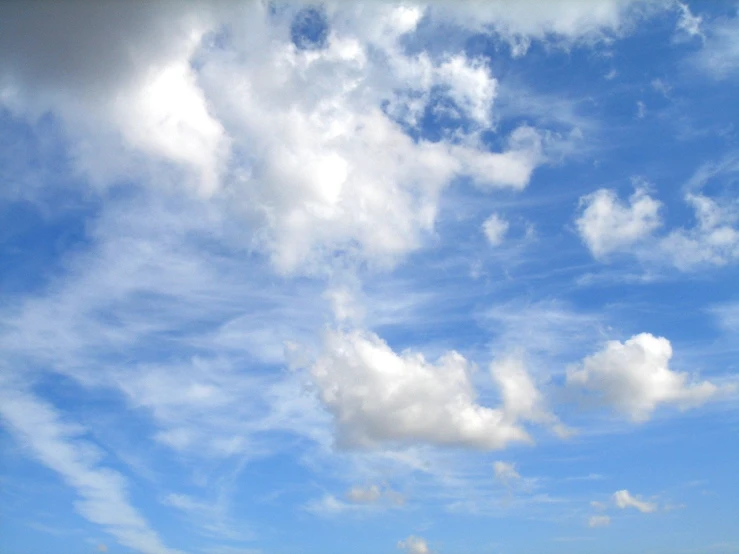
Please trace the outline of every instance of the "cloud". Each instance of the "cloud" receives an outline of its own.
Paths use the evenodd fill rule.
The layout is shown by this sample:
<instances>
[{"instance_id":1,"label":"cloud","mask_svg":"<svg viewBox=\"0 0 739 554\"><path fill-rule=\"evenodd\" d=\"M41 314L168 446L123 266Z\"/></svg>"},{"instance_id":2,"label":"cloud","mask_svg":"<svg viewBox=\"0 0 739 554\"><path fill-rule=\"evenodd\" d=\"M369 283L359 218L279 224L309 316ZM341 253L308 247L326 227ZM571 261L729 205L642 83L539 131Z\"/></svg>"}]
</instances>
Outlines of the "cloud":
<instances>
[{"instance_id":1,"label":"cloud","mask_svg":"<svg viewBox=\"0 0 739 554\"><path fill-rule=\"evenodd\" d=\"M205 193L212 193L216 188L229 147L223 128L211 115L189 62L205 33L214 23L216 10L210 4L178 6L171 2L163 2L138 9L128 4L108 5L74 1L51 3L33 0L23 7L4 3L0 20L0 66L4 77L0 82L0 102L18 114L34 119L50 111L63 122L68 137L72 140L74 157L79 167L95 182L102 183L148 172L142 166L163 161L187 168L189 182Z\"/></svg>"},{"instance_id":2,"label":"cloud","mask_svg":"<svg viewBox=\"0 0 739 554\"><path fill-rule=\"evenodd\" d=\"M361 25L353 21L352 5L337 9L325 49L302 51L287 43L259 51L260 45L246 49L238 58L213 52L201 69L201 81L212 106L237 144L259 144L259 149L246 149L240 166L233 170L238 177L230 185L230 193L261 232L256 245L270 254L274 266L281 272L309 271L338 251L381 266L391 265L421 245L434 226L440 194L458 176L467 175L481 188L524 188L536 167L545 161L538 130L525 126L512 131L501 152L489 152L474 135L454 126L450 129L464 140L443 136L441 141L413 140L408 133L438 94L450 100L464 119L472 120L474 129L486 126L497 82L479 61L459 55L434 59L427 55L406 55L399 40L416 26L412 20L402 24L406 9L377 4L363 12Z\"/></svg>"},{"instance_id":3,"label":"cloud","mask_svg":"<svg viewBox=\"0 0 739 554\"><path fill-rule=\"evenodd\" d=\"M438 12L468 28L480 31L493 31L509 42L514 56L525 55L531 42L537 40L567 47L577 43L593 43L610 39L625 33L635 21L651 12L663 10L669 3L649 3L636 0L597 0L586 2L575 0L558 0L539 4L534 11L524 3L514 5L504 2L475 1L462 3L438 0L431 3L431 16Z\"/></svg>"},{"instance_id":4,"label":"cloud","mask_svg":"<svg viewBox=\"0 0 739 554\"><path fill-rule=\"evenodd\" d=\"M719 80L729 78L739 69L739 16L735 8L732 17L721 17L709 22L702 22L703 40L702 48L693 56L692 61L695 67L712 77Z\"/></svg>"},{"instance_id":5,"label":"cloud","mask_svg":"<svg viewBox=\"0 0 739 554\"><path fill-rule=\"evenodd\" d=\"M669 361L673 355L670 342L665 338L643 333L634 336L623 343L610 340L601 351L585 358L579 366L568 370L566 379L568 387L587 390L594 393L600 402L629 416L635 421L646 421L660 404L675 405L682 409L686 409L703 404L715 395L720 389L709 381L691 382L688 375L670 370Z\"/></svg>"},{"instance_id":6,"label":"cloud","mask_svg":"<svg viewBox=\"0 0 739 554\"><path fill-rule=\"evenodd\" d=\"M735 203L726 202L722 205L702 194L688 194L685 199L694 208L698 224L691 228L676 229L660 240L660 248L678 269L687 270L708 265L720 266L739 261L739 229L735 226L739 220L739 208Z\"/></svg>"},{"instance_id":7,"label":"cloud","mask_svg":"<svg viewBox=\"0 0 739 554\"><path fill-rule=\"evenodd\" d=\"M515 464L508 463L503 461L496 461L493 465L495 478L505 484L522 479L516 469Z\"/></svg>"},{"instance_id":8,"label":"cloud","mask_svg":"<svg viewBox=\"0 0 739 554\"><path fill-rule=\"evenodd\" d=\"M496 214L492 214L483 223L482 228L486 238L491 245L496 246L501 244L509 227L509 223Z\"/></svg>"},{"instance_id":9,"label":"cloud","mask_svg":"<svg viewBox=\"0 0 739 554\"><path fill-rule=\"evenodd\" d=\"M406 539L398 542L398 548L405 550L410 554L430 554L432 553L425 539L411 535Z\"/></svg>"},{"instance_id":10,"label":"cloud","mask_svg":"<svg viewBox=\"0 0 739 554\"><path fill-rule=\"evenodd\" d=\"M597 516L591 516L588 520L588 527L595 528L600 527L604 527L609 526L611 522L611 517L603 515Z\"/></svg>"},{"instance_id":11,"label":"cloud","mask_svg":"<svg viewBox=\"0 0 739 554\"><path fill-rule=\"evenodd\" d=\"M101 454L93 444L80 437L85 430L77 426L65 423L51 405L39 399L29 392L11 385L6 377L0 375L0 414L11 432L42 463L59 474L77 493L79 499L76 504L77 511L89 521L101 526L118 540L120 544L146 554L157 554L176 553L164 545L158 535L129 502L125 480L121 474L99 465Z\"/></svg>"},{"instance_id":12,"label":"cloud","mask_svg":"<svg viewBox=\"0 0 739 554\"><path fill-rule=\"evenodd\" d=\"M654 233L662 224L660 213L663 204L653 198L642 188L638 188L630 198L628 205L620 201L613 190L601 189L580 199L581 213L576 222L580 236L595 258L605 260L610 253L619 252L630 253L647 262L669 264L683 271L687 271L708 266L722 266L739 260L739 229L735 226L739 220L739 208L734 201L726 201L721 204L701 193L687 193L684 200L694 208L697 223L692 227L674 229L660 237ZM712 169L701 169L691 181L695 185L699 185L713 173L732 171L734 167L725 163L723 167Z\"/></svg>"},{"instance_id":13,"label":"cloud","mask_svg":"<svg viewBox=\"0 0 739 554\"><path fill-rule=\"evenodd\" d=\"M347 492L347 497L351 502L360 503L373 503L379 500L382 494L379 488L375 484L367 487L353 487Z\"/></svg>"},{"instance_id":14,"label":"cloud","mask_svg":"<svg viewBox=\"0 0 739 554\"><path fill-rule=\"evenodd\" d=\"M581 213L575 223L582 239L595 258L602 259L614 252L627 250L641 240L647 237L661 225L660 215L661 203L655 200L643 188L639 188L630 196L628 204L621 201L613 190L601 189L580 199Z\"/></svg>"},{"instance_id":15,"label":"cloud","mask_svg":"<svg viewBox=\"0 0 739 554\"><path fill-rule=\"evenodd\" d=\"M505 360L491 365L491 372L501 391L503 406L495 409L478 404L470 378L471 364L455 351L445 353L436 364L427 361L422 354L409 351L397 354L375 334L361 331L327 333L323 352L311 369L322 400L335 417L341 445L357 447L372 447L384 442L423 442L488 449L504 448L509 442L531 442L530 437L519 420L557 425L557 418L544 409L541 396L519 361Z\"/></svg>"},{"instance_id":16,"label":"cloud","mask_svg":"<svg viewBox=\"0 0 739 554\"><path fill-rule=\"evenodd\" d=\"M657 510L657 504L641 500L637 497L631 495L628 490L620 490L613 494L613 500L616 506L621 509L625 509L631 507L636 509L643 513L650 513Z\"/></svg>"},{"instance_id":17,"label":"cloud","mask_svg":"<svg viewBox=\"0 0 739 554\"><path fill-rule=\"evenodd\" d=\"M702 37L704 36L701 30L702 21L702 17L694 15L688 5L682 2L678 2L677 7L680 13L680 16L677 23L677 29L685 33L692 38L697 36Z\"/></svg>"}]
</instances>

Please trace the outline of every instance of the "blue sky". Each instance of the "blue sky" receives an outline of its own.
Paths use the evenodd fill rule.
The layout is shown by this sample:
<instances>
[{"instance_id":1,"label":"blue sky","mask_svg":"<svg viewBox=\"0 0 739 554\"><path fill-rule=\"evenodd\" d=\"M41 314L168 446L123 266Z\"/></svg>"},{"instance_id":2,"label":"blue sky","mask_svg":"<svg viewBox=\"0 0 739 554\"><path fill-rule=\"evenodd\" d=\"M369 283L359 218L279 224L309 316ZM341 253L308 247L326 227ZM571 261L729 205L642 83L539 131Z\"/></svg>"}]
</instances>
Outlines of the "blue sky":
<instances>
[{"instance_id":1,"label":"blue sky","mask_svg":"<svg viewBox=\"0 0 739 554\"><path fill-rule=\"evenodd\" d=\"M517 553L738 553L739 353L739 5L733 2L611 0L531 2L123 3L56 2L6 3L0 9L0 486L0 552L7 553L283 554L306 553L512 554Z\"/></svg>"}]
</instances>

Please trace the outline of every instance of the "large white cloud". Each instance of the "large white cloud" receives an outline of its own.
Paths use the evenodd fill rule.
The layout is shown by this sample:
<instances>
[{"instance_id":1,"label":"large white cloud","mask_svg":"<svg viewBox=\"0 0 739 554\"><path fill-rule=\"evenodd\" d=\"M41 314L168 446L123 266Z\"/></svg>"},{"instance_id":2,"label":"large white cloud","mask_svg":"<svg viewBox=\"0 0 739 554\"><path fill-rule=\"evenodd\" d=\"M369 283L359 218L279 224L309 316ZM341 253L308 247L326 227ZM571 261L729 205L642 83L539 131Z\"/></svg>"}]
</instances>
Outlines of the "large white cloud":
<instances>
[{"instance_id":1,"label":"large white cloud","mask_svg":"<svg viewBox=\"0 0 739 554\"><path fill-rule=\"evenodd\" d=\"M422 244L424 235L433 229L441 193L459 175L468 175L479 187L525 188L535 168L547 160L547 135L532 127L520 127L509 135L501 152L491 152L480 142L478 131L491 128L497 81L483 61L466 57L461 47L449 51L408 53L403 42L427 14L436 25L452 19L464 27L494 29L524 41L557 35L572 40L620 30L629 17L631 2L604 0L596 3L562 2L534 11L496 3L459 6L450 11L440 4L428 9L420 5L329 3L323 12L329 23L324 47L301 50L291 41L291 19L304 4L286 4L275 10L261 2L179 4L163 2L140 9L124 5L103 7L87 2L34 3L32 9L3 5L0 101L15 112L32 118L49 111L65 125L78 166L96 183L142 178L160 185L184 180L206 194L223 194L255 223L254 245L268 252L279 271L314 270L338 251L375 263L390 264ZM406 132L438 95L447 99L455 118L469 122L464 131L452 129L439 141L413 140Z\"/></svg>"},{"instance_id":2,"label":"large white cloud","mask_svg":"<svg viewBox=\"0 0 739 554\"><path fill-rule=\"evenodd\" d=\"M530 437L520 421L533 421L558 426L556 418L544 409L542 397L521 365L512 361L493 365L492 373L501 390L503 405L496 409L479 404L469 375L473 369L468 361L455 351L448 352L435 363L428 362L421 354L408 351L398 354L376 335L366 332L331 332L327 334L323 353L311 369L323 402L336 418L340 442L347 446L371 447L386 443L419 442L489 449L504 448L509 442L531 442Z\"/></svg>"},{"instance_id":3,"label":"large white cloud","mask_svg":"<svg viewBox=\"0 0 739 554\"><path fill-rule=\"evenodd\" d=\"M670 342L665 338L643 333L630 338L623 343L619 341L609 341L604 349L584 359L578 367L572 368L567 372L567 383L569 387L583 388L594 393L602 403L626 414L636 421L647 421L655 409L662 404L670 404L685 409L702 404L715 395L720 389L708 381L692 382L686 373L672 371L668 366L673 353Z\"/></svg>"}]
</instances>

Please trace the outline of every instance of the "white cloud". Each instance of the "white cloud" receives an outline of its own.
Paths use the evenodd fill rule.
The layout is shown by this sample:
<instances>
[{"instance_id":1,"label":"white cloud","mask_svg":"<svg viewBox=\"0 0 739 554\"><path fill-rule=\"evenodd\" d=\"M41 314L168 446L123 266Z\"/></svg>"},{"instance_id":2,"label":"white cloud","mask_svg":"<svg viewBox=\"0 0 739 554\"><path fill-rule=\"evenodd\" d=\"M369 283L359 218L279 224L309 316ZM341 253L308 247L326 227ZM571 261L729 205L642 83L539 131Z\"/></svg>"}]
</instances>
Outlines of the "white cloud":
<instances>
[{"instance_id":1,"label":"white cloud","mask_svg":"<svg viewBox=\"0 0 739 554\"><path fill-rule=\"evenodd\" d=\"M588 520L588 526L592 528L602 527L609 526L611 522L611 517L603 515L599 515L597 516L591 516Z\"/></svg>"},{"instance_id":2,"label":"white cloud","mask_svg":"<svg viewBox=\"0 0 739 554\"><path fill-rule=\"evenodd\" d=\"M530 442L530 437L518 420L558 425L557 418L544 409L541 396L519 362L508 360L491 365L491 372L502 392L503 406L495 409L478 404L469 374L473 369L466 359L454 351L445 353L436 364L428 362L421 354L407 351L397 355L380 337L368 332L327 332L323 353L311 369L323 402L336 418L340 442L348 446L375 446L383 442L424 442L490 449L504 448L509 442Z\"/></svg>"},{"instance_id":3,"label":"white cloud","mask_svg":"<svg viewBox=\"0 0 739 554\"><path fill-rule=\"evenodd\" d=\"M630 196L628 204L621 201L613 190L601 189L580 199L581 214L575 222L582 239L596 258L604 258L611 253L628 249L641 240L647 237L661 225L660 214L661 203L653 198L643 188L639 188Z\"/></svg>"},{"instance_id":4,"label":"white cloud","mask_svg":"<svg viewBox=\"0 0 739 554\"><path fill-rule=\"evenodd\" d=\"M595 0L587 2L576 0L556 0L539 4L533 10L525 3L475 1L460 3L441 0L432 3L432 14L438 12L469 28L481 31L491 29L510 42L513 55L519 56L525 54L532 40L542 40L567 46L579 42L592 43L625 33L635 20L650 12L664 9L669 3L665 2L646 3L639 0Z\"/></svg>"},{"instance_id":5,"label":"white cloud","mask_svg":"<svg viewBox=\"0 0 739 554\"><path fill-rule=\"evenodd\" d=\"M425 539L420 537L411 535L406 539L398 542L398 548L405 550L410 554L430 554L432 553Z\"/></svg>"},{"instance_id":6,"label":"white cloud","mask_svg":"<svg viewBox=\"0 0 739 554\"><path fill-rule=\"evenodd\" d=\"M631 495L628 490L620 490L613 494L613 500L616 506L621 509L625 509L629 507L633 507L643 513L650 513L657 510L657 505L651 502L645 501Z\"/></svg>"},{"instance_id":7,"label":"white cloud","mask_svg":"<svg viewBox=\"0 0 739 554\"><path fill-rule=\"evenodd\" d=\"M267 48L260 43L235 46L242 54L238 57L210 51L201 70L201 82L214 109L237 144L259 144L259 148L245 149L242 167L234 170L235 179L229 185L232 196L261 229L258 245L270 253L275 267L284 272L303 270L333 252L348 252L381 265L393 264L401 256L419 247L434 225L440 192L458 175L468 175L482 188L508 187L518 189L525 187L535 167L544 161L538 130L524 126L511 133L504 152L486 152L473 133L460 141L415 141L380 106L386 101L388 113L412 126L427 105L433 88L439 85L465 115L484 127L487 121L497 82L479 62L459 55L435 60L426 54L406 55L398 43L403 34L413 29L413 23L396 25L404 10L379 4L362 13L361 23L353 19L355 6L343 5L333 15L333 27L325 50L300 52L291 44L274 42Z\"/></svg>"},{"instance_id":8,"label":"white cloud","mask_svg":"<svg viewBox=\"0 0 739 554\"><path fill-rule=\"evenodd\" d=\"M616 252L628 252L647 262L669 264L685 272L707 266L722 266L739 260L739 207L733 200L720 202L699 193L687 193L684 200L693 207L697 223L691 227L676 228L661 236L654 233L662 224L660 213L662 203L653 198L642 188L638 188L630 198L628 204L620 201L613 190L601 189L580 199L582 211L576 222L580 236L596 259L606 259L609 254ZM715 168L702 168L690 181L695 186L700 186L709 176L735 169L732 164L726 162Z\"/></svg>"},{"instance_id":9,"label":"white cloud","mask_svg":"<svg viewBox=\"0 0 739 554\"><path fill-rule=\"evenodd\" d=\"M703 47L693 56L693 61L699 69L716 79L727 79L739 69L739 20L739 16L735 10L733 17L721 17L710 22L702 22L703 38Z\"/></svg>"},{"instance_id":10,"label":"white cloud","mask_svg":"<svg viewBox=\"0 0 739 554\"><path fill-rule=\"evenodd\" d=\"M580 366L567 370L567 386L592 391L602 403L626 414L636 421L646 421L660 404L671 404L685 409L703 404L719 391L718 387L707 381L691 382L688 375L670 370L669 361L672 356L672 348L668 339L643 332L622 343L618 341L609 341L603 350L585 358Z\"/></svg>"},{"instance_id":11,"label":"white cloud","mask_svg":"<svg viewBox=\"0 0 739 554\"><path fill-rule=\"evenodd\" d=\"M698 194L687 194L686 201L694 207L698 224L691 228L674 230L660 240L660 248L678 269L685 270L708 265L725 265L739 260L739 228L735 227L739 219L739 210L734 202L726 202L722 205L704 195Z\"/></svg>"},{"instance_id":12,"label":"white cloud","mask_svg":"<svg viewBox=\"0 0 739 554\"><path fill-rule=\"evenodd\" d=\"M703 17L694 15L688 5L679 1L677 5L680 15L677 24L677 29L692 37L698 36L703 37L703 34L701 30L702 18Z\"/></svg>"},{"instance_id":13,"label":"white cloud","mask_svg":"<svg viewBox=\"0 0 739 554\"><path fill-rule=\"evenodd\" d=\"M42 463L58 473L78 494L77 511L89 521L101 526L118 540L120 544L146 554L157 554L176 553L164 545L157 534L129 502L125 480L121 474L99 465L101 454L93 444L81 438L84 430L78 426L64 422L53 407L26 391L11 386L8 379L0 374L0 414L11 432L16 435L19 441Z\"/></svg>"},{"instance_id":14,"label":"white cloud","mask_svg":"<svg viewBox=\"0 0 739 554\"><path fill-rule=\"evenodd\" d=\"M496 214L491 214L484 222L482 226L483 231L488 241L491 245L496 246L501 244L509 227L509 223Z\"/></svg>"}]
</instances>

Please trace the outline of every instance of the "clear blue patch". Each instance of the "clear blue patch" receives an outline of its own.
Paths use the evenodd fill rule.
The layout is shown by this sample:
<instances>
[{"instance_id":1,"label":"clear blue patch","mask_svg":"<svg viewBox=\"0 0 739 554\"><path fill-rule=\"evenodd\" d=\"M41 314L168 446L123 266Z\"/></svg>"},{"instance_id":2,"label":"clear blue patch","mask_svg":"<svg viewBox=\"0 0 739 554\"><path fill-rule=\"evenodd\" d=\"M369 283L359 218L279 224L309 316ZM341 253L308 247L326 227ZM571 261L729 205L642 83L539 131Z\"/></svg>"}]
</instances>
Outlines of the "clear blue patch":
<instances>
[{"instance_id":1,"label":"clear blue patch","mask_svg":"<svg viewBox=\"0 0 739 554\"><path fill-rule=\"evenodd\" d=\"M321 8L311 6L301 9L295 16L291 24L291 38L296 47L302 50L318 50L326 48L329 30L329 24L325 13Z\"/></svg>"}]
</instances>

